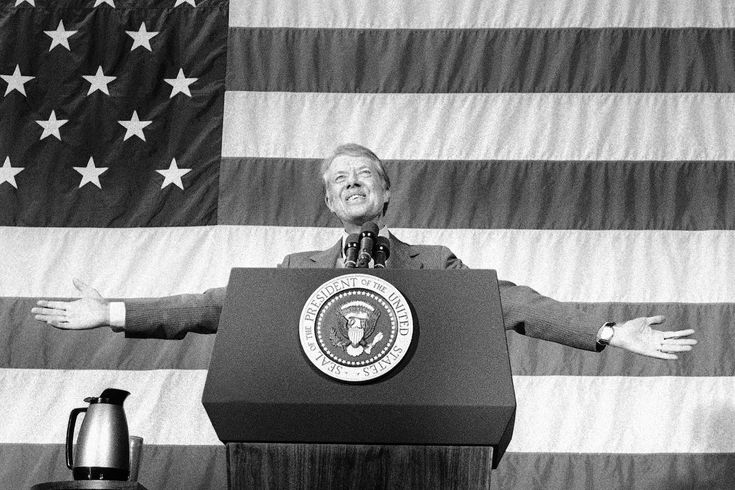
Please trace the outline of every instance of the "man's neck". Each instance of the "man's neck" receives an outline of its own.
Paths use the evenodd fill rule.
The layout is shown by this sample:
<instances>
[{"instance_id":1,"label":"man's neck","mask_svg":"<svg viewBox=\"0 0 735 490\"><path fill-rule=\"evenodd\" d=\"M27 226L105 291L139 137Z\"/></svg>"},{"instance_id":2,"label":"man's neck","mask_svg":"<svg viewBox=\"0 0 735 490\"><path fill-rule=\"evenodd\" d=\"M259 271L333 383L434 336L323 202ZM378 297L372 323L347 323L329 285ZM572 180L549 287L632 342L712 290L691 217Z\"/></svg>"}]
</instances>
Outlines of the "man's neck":
<instances>
[{"instance_id":1,"label":"man's neck","mask_svg":"<svg viewBox=\"0 0 735 490\"><path fill-rule=\"evenodd\" d=\"M345 233L350 234L356 233L359 234L361 230L364 223L371 221L377 224L379 229L384 229L385 225L381 216L375 218L366 220L358 223L343 223Z\"/></svg>"}]
</instances>

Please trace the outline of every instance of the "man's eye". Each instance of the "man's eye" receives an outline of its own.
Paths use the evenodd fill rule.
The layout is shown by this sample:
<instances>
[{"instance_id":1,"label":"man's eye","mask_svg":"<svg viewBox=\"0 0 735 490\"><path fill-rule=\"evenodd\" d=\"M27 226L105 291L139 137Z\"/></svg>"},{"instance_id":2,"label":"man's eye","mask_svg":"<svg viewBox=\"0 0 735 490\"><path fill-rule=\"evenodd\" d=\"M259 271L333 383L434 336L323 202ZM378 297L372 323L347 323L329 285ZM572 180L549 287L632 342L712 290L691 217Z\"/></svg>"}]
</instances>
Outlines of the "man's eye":
<instances>
[{"instance_id":1,"label":"man's eye","mask_svg":"<svg viewBox=\"0 0 735 490\"><path fill-rule=\"evenodd\" d=\"M336 177L335 176L334 182L336 183L340 183L344 181L345 180L345 176L344 175L340 175Z\"/></svg>"},{"instance_id":2,"label":"man's eye","mask_svg":"<svg viewBox=\"0 0 735 490\"><path fill-rule=\"evenodd\" d=\"M362 176L364 176L368 177L372 175L372 173L371 171L366 169L360 172Z\"/></svg>"}]
</instances>

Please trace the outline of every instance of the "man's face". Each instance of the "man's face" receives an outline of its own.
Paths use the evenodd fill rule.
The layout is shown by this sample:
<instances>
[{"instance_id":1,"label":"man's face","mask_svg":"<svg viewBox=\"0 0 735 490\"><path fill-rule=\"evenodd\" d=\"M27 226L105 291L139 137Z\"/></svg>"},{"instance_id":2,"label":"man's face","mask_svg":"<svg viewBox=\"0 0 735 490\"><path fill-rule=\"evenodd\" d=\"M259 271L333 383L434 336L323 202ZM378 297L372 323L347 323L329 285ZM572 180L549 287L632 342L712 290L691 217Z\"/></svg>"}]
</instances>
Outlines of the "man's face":
<instances>
[{"instance_id":1,"label":"man's face","mask_svg":"<svg viewBox=\"0 0 735 490\"><path fill-rule=\"evenodd\" d=\"M390 191L386 189L374 162L366 157L356 157L342 154L334 159L324 175L326 186L325 202L328 207L342 222L348 232L355 232L354 228L359 227L367 221L376 221L381 217L384 204L389 201Z\"/></svg>"}]
</instances>

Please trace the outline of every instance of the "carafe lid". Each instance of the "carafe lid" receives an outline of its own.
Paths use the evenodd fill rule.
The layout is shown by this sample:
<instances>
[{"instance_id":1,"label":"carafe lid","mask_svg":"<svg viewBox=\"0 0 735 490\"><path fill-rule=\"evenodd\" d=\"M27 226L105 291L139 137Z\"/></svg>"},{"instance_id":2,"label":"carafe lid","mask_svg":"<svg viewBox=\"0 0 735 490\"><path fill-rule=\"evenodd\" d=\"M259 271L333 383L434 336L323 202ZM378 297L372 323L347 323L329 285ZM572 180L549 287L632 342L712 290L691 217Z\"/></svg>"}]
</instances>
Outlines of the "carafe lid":
<instances>
[{"instance_id":1,"label":"carafe lid","mask_svg":"<svg viewBox=\"0 0 735 490\"><path fill-rule=\"evenodd\" d=\"M94 404L95 403L104 403L111 404L122 405L126 397L131 394L127 391L118 389L110 388L106 388L99 397L88 397L84 399L85 402Z\"/></svg>"}]
</instances>

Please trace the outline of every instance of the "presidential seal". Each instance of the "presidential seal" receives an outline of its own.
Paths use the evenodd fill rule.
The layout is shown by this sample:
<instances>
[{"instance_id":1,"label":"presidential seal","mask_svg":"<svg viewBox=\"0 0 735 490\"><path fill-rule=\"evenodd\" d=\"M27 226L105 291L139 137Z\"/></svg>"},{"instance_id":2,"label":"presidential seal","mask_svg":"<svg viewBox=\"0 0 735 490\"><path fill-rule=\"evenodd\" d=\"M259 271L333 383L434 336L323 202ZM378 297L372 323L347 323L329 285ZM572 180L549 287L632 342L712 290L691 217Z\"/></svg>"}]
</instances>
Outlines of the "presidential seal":
<instances>
[{"instance_id":1,"label":"presidential seal","mask_svg":"<svg viewBox=\"0 0 735 490\"><path fill-rule=\"evenodd\" d=\"M383 376L395 367L407 353L413 336L413 320L408 303L401 293L390 283L378 277L365 274L347 274L329 280L317 288L304 305L300 319L299 331L302 348L310 361L321 371L331 377L348 382L364 382Z\"/></svg>"}]
</instances>

